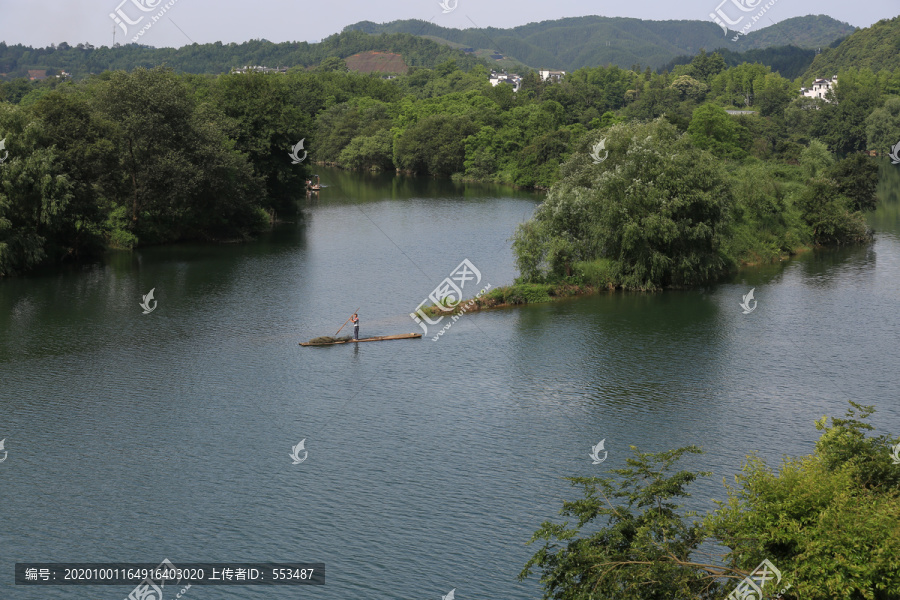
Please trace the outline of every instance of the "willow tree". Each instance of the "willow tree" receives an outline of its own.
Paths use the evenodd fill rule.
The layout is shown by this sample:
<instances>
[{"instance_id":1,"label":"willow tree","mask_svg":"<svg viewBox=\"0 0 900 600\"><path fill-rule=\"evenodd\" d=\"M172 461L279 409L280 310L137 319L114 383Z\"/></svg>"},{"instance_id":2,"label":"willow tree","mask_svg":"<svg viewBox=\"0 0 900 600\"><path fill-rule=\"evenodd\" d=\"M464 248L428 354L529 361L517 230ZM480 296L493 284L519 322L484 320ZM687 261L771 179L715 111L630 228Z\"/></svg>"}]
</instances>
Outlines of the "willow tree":
<instances>
[{"instance_id":1,"label":"willow tree","mask_svg":"<svg viewBox=\"0 0 900 600\"><path fill-rule=\"evenodd\" d=\"M0 104L0 139L4 142L0 157L3 161L0 165L0 277L12 275L33 268L46 258L48 238L59 228L66 218L66 210L73 198L73 185L60 163L56 149L43 146L46 135L43 122L31 120L25 109L10 104Z\"/></svg>"},{"instance_id":2,"label":"willow tree","mask_svg":"<svg viewBox=\"0 0 900 600\"><path fill-rule=\"evenodd\" d=\"M662 118L651 122L619 124L602 133L593 133L561 168L562 178L552 189L531 220L521 225L514 236L513 246L520 272L525 281L552 281L576 274L577 264L591 261L605 263L614 285L629 289L651 290L704 284L724 274L729 263L719 248L732 198L722 164L708 153L695 147L690 139Z\"/></svg>"}]
</instances>

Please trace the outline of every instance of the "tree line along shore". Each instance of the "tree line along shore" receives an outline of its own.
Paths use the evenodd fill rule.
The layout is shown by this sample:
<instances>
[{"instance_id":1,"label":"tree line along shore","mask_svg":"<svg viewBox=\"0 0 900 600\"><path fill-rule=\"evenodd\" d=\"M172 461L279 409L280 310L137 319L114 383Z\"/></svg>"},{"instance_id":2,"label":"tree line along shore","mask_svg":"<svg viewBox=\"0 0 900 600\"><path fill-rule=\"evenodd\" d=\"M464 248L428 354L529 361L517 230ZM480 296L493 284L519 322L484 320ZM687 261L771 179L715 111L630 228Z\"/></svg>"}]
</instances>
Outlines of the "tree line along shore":
<instances>
[{"instance_id":1,"label":"tree line along shore","mask_svg":"<svg viewBox=\"0 0 900 600\"><path fill-rule=\"evenodd\" d=\"M864 212L874 208L878 166L863 150L889 148L900 125L900 78L888 71L841 69L833 95L821 100L798 95L799 85L756 63L728 67L720 55L702 52L691 61L664 73L610 66L578 69L557 82L526 73L517 92L508 85L490 86L484 66L452 60L390 79L347 71L341 59L325 60L318 70L216 75L177 74L164 67L107 72L79 81L59 80L10 97L11 83L0 84L0 127L7 155L0 167L0 277L22 273L41 264L90 259L107 250L192 239L213 241L247 239L270 227L275 215L294 211L312 161L325 161L348 169L393 170L548 190L547 199L513 237L521 283L562 291L578 288L658 289L703 285L744 264L771 261L809 247L867 242ZM288 152L302 139L309 161L293 165ZM728 115L732 107L750 108L752 115ZM521 288L516 296L535 294L538 288ZM600 144L603 161L590 158Z\"/></svg>"}]
</instances>

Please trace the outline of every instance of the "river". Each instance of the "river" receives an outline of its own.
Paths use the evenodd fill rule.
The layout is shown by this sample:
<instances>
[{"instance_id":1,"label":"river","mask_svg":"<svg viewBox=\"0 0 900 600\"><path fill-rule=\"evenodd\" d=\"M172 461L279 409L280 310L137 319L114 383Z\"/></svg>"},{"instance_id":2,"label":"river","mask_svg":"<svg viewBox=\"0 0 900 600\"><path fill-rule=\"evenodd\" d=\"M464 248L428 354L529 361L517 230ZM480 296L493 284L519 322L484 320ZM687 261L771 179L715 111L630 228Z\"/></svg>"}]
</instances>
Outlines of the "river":
<instances>
[{"instance_id":1,"label":"river","mask_svg":"<svg viewBox=\"0 0 900 600\"><path fill-rule=\"evenodd\" d=\"M457 599L539 599L537 576L520 583L515 577L536 548L524 545L535 530L578 493L562 478L624 467L630 444L651 452L697 443L707 451L684 466L715 473L693 486L692 508L710 511L746 455L756 453L777 467L782 455L809 454L818 435L812 422L824 414L842 416L850 399L876 406L876 433L900 433L900 364L895 347L900 335L900 167L884 166L872 246L807 253L782 264L755 269L708 289L650 295L619 293L464 315L435 342L436 325L423 339L305 349L297 342L333 333L358 306L363 336L422 331L408 315L466 258L481 273L462 292L510 283L516 275L508 237L529 216L541 197L507 188L321 169L321 198L302 201L302 212L255 243L232 245L184 244L111 254L99 263L0 281L0 437L9 456L0 465L0 595L4 598L122 600L133 587L13 587L14 562L323 562L327 584L314 587L194 586L183 595L186 600L257 599L440 598L454 588ZM758 308L744 315L740 299L753 287ZM608 459L592 465L591 448L604 439ZM138 304L152 288L156 305L148 315ZM305 460L295 465L290 453L303 439Z\"/></svg>"}]
</instances>

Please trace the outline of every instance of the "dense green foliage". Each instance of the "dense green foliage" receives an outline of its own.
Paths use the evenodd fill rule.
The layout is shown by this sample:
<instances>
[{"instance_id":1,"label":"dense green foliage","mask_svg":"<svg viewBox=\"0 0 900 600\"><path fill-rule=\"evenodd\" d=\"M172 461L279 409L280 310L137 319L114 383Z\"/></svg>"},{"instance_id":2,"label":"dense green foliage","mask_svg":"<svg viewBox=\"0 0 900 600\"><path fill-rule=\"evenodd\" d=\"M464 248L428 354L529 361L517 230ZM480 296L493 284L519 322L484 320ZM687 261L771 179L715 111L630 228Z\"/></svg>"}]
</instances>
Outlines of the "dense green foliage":
<instances>
[{"instance_id":1,"label":"dense green foliage","mask_svg":"<svg viewBox=\"0 0 900 600\"><path fill-rule=\"evenodd\" d=\"M568 283L651 289L702 284L743 262L768 261L808 245L855 243L868 238L860 211L871 210L874 174L868 158L837 162L836 157L866 149L868 144L889 145L900 111L900 73L841 70L833 102L797 97L799 85L756 63L728 67L721 54L701 52L689 63L662 74L612 66L577 69L557 83L526 73L518 93L509 85L490 86L487 69L469 57L445 61L432 68L413 67L393 79L347 71L335 47L316 69L264 74L177 75L171 70L108 72L85 80L13 81L0 84L0 139L5 139L11 158L0 167L0 241L3 245L3 274L26 269L42 261L81 258L103 249L182 239L242 238L262 225L262 214L290 210L313 160L355 169L395 169L414 173L553 189L546 208L517 236L516 249L525 283ZM589 150L608 137L610 158L601 165L590 165ZM341 34L350 52L373 38L357 31ZM302 139L308 162L292 166L288 153ZM727 115L728 107L752 108L753 116ZM399 34L385 39L420 40ZM637 140L638 131L655 142Z\"/></svg>"},{"instance_id":2,"label":"dense green foliage","mask_svg":"<svg viewBox=\"0 0 900 600\"><path fill-rule=\"evenodd\" d=\"M165 65L180 73L219 74L247 65L309 69L365 51L395 52L402 55L406 65L431 68L454 58L464 71L479 63L517 70L545 68L571 70L598 65L617 65L623 69L639 63L658 68L680 55L692 55L702 48L726 47L737 52L790 44L808 49L823 47L852 32L854 28L824 16L799 17L750 32L735 42L723 40L720 29L710 21L659 21L591 16L540 22L509 29L484 28L448 29L423 21L401 21L380 25L369 22L358 23L317 43L253 40L242 43L189 44L180 48L156 48L123 40L111 47L80 43L74 46L64 42L44 49L0 42L0 79L26 78L28 69L46 70L51 78L65 70L77 79L105 71ZM761 61L790 78L797 75L782 70L800 60L798 50L778 51L746 56L748 61ZM462 53L460 47L474 47L478 57ZM497 50L507 57L499 62L489 56Z\"/></svg>"},{"instance_id":3,"label":"dense green foliage","mask_svg":"<svg viewBox=\"0 0 900 600\"><path fill-rule=\"evenodd\" d=\"M169 71L138 69L131 73L118 72L80 88L69 87L46 94L29 106L0 104L0 125L9 155L0 168L0 276L32 267L43 260L89 255L106 246L130 247L138 241L152 243L189 238L236 238L261 227L261 200L266 189L246 155L234 149L234 142L227 137L228 119L211 104L198 102L184 82Z\"/></svg>"},{"instance_id":4,"label":"dense green foliage","mask_svg":"<svg viewBox=\"0 0 900 600\"><path fill-rule=\"evenodd\" d=\"M560 282L643 290L702 285L711 282L742 262L770 261L805 245L859 243L869 239L862 212L873 209L878 175L874 160L859 154L836 162L824 143L815 140L801 153L798 167L746 158L750 130L711 103L696 108L685 134L661 118L651 123L618 124L592 138L591 145L602 137L608 157L598 164L589 157L588 141L561 168L562 175L532 219L519 227L512 243L523 282Z\"/></svg>"},{"instance_id":5,"label":"dense green foliage","mask_svg":"<svg viewBox=\"0 0 900 600\"><path fill-rule=\"evenodd\" d=\"M694 473L689 471L669 472L685 453L700 454L701 450L694 446L658 453L642 453L632 446L635 457L626 459L629 468L609 470L620 478L578 477L568 478L572 485L582 489L584 498L563 503L562 515L576 518L576 524L544 522L528 543L543 541L544 545L528 562L519 577L525 579L535 568L539 568L546 599L565 600L585 600L593 598L653 599L660 598L711 598L710 593L724 587L711 576L698 574L699 569L690 559L703 540L705 531L700 521L689 522L678 511L678 499L691 496L685 489L700 476L709 476L708 472ZM597 522L607 525L594 533L585 526Z\"/></svg>"},{"instance_id":6,"label":"dense green foliage","mask_svg":"<svg viewBox=\"0 0 900 600\"><path fill-rule=\"evenodd\" d=\"M616 65L623 68L639 63L658 68L678 55L693 54L701 48L716 48L724 45L722 30L711 21L661 21L593 16L584 16L544 21L507 29L483 28L452 29L417 20L404 20L381 24L365 21L346 27L345 31L357 30L372 34L385 33L404 33L422 35L457 46L497 51L531 67L571 70L598 65ZM727 45L737 51L791 45L809 49L826 46L854 31L853 27L824 15L792 18L768 27L752 30L734 42L728 41Z\"/></svg>"},{"instance_id":7,"label":"dense green foliage","mask_svg":"<svg viewBox=\"0 0 900 600\"><path fill-rule=\"evenodd\" d=\"M865 29L857 30L836 48L823 49L822 53L816 57L804 76L804 80L810 80L817 77L829 76L845 69L852 68L860 69L867 68L873 71L890 71L897 72L900 68L900 52L896 41L900 38L900 16L895 18L882 20Z\"/></svg>"},{"instance_id":8,"label":"dense green foliage","mask_svg":"<svg viewBox=\"0 0 900 600\"><path fill-rule=\"evenodd\" d=\"M612 261L612 277L621 286L636 289L657 289L667 286L687 286L701 284L723 274L726 264L719 255L721 228L725 222L725 209L729 202L727 182L713 156L699 150L673 126L661 119L647 124L618 124L604 133L609 158L596 166L586 153L578 153L563 166L563 179L552 190L531 221L521 226L513 243L523 279L538 281L572 275L573 262L606 258Z\"/></svg>"},{"instance_id":9,"label":"dense green foliage","mask_svg":"<svg viewBox=\"0 0 900 600\"><path fill-rule=\"evenodd\" d=\"M866 119L866 125L867 147L887 154L894 145L899 142L898 135L900 131L900 97L891 97L886 100L883 105L872 112Z\"/></svg>"},{"instance_id":10,"label":"dense green foliage","mask_svg":"<svg viewBox=\"0 0 900 600\"><path fill-rule=\"evenodd\" d=\"M807 49L822 49L836 45L836 41L846 37L857 29L848 23L837 21L829 16L820 14L789 18L769 26L758 28L751 28L743 45L737 44L739 50L761 49L789 45Z\"/></svg>"},{"instance_id":11,"label":"dense green foliage","mask_svg":"<svg viewBox=\"0 0 900 600\"><path fill-rule=\"evenodd\" d=\"M826 416L816 422L816 428L823 432L811 456L785 460L779 473L774 473L759 458L748 461L733 487L728 486L728 498L708 520L711 533L731 549L727 561L742 564L748 557L768 557L791 580L793 597L813 600L831 598L885 600L897 598L900 593L900 524L900 469L891 460L890 445L900 441L886 435L866 437L865 432L874 428L864 421L874 409L852 402L846 418L833 418L828 428Z\"/></svg>"},{"instance_id":12,"label":"dense green foliage","mask_svg":"<svg viewBox=\"0 0 900 600\"><path fill-rule=\"evenodd\" d=\"M749 50L744 52L738 52L725 48L716 48L715 53L721 55L727 67L733 67L746 63L758 63L769 67L776 73L785 78L794 79L805 73L812 63L816 55L816 50L803 48L792 45ZM673 71L677 66L691 63L694 59L694 55L683 55L675 58L658 70L661 71Z\"/></svg>"},{"instance_id":13,"label":"dense green foliage","mask_svg":"<svg viewBox=\"0 0 900 600\"><path fill-rule=\"evenodd\" d=\"M682 514L678 499L690 496L686 488L705 472L682 471L670 473L684 454L701 452L692 446L661 453L642 453L632 446L636 457L626 460L629 468L609 470L614 477L569 478L573 485L582 489L583 497L563 504L562 515L575 518L575 524L544 522L530 542L543 542L520 575L523 579L537 568L548 600L694 598L709 600L725 598L762 560L769 560L783 575L779 588L766 586L763 591L768 598L787 586L783 599L823 600L837 598L852 600L890 600L900 595L900 468L891 461L890 445L900 441L887 436L865 437L872 426L864 421L874 410L852 402L846 419L834 418L828 428L826 416L815 424L823 432L811 456L785 459L779 473L772 472L761 459L749 457L734 486L726 486L727 499L700 521L690 512ZM719 547L725 550L717 559L701 560L707 550Z\"/></svg>"},{"instance_id":14,"label":"dense green foliage","mask_svg":"<svg viewBox=\"0 0 900 600\"><path fill-rule=\"evenodd\" d=\"M83 44L72 46L64 42L49 48L34 48L20 44L8 45L0 40L0 72L11 78L26 76L29 69L48 69L48 75L53 76L64 70L77 79L92 73L100 73L106 70L131 69L142 66L166 65L176 71L199 74L220 74L245 65L261 65L269 67L290 67L311 68L330 58L344 58L360 52L369 51L395 52L402 55L407 65L431 68L448 60L456 59L461 67L469 68L477 63L476 59L456 50L429 40L406 34L398 34L371 36L358 32L348 31L330 36L319 43L295 42L272 43L266 40L253 40L239 44L233 43L192 44L178 48L158 48L132 43L111 47L95 47Z\"/></svg>"}]
</instances>

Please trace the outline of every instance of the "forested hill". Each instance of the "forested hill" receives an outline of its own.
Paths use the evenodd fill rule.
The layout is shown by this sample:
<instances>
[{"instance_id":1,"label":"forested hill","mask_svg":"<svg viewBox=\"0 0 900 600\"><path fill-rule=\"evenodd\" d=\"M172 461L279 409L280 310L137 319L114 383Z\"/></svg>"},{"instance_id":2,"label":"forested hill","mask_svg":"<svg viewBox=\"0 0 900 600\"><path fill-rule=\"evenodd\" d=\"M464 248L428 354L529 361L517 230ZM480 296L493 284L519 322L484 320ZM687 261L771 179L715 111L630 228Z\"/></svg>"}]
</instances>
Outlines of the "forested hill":
<instances>
[{"instance_id":1,"label":"forested hill","mask_svg":"<svg viewBox=\"0 0 900 600\"><path fill-rule=\"evenodd\" d=\"M768 66L783 77L794 80L804 74L812 63L817 54L816 50L800 48L793 46L783 46L761 49L749 50L745 52L734 52L726 48L718 48L713 51L722 56L727 66L732 67L745 63L757 63ZM665 70L670 72L678 65L690 64L695 57L691 55L683 55L674 59L659 69L660 73Z\"/></svg>"},{"instance_id":2,"label":"forested hill","mask_svg":"<svg viewBox=\"0 0 900 600\"><path fill-rule=\"evenodd\" d=\"M570 71L581 67L613 64L627 69L634 65L661 67L681 56L695 56L701 48L711 50L725 47L736 52L770 45L789 44L823 48L854 29L827 16L797 17L745 35L735 42L723 37L721 28L709 21L657 21L589 16L534 23L510 29L448 29L422 21L399 21L380 25L369 22L356 23L314 45L306 42L273 43L262 39L238 43L193 44L176 49L131 44L110 48L79 44L73 47L64 42L46 49L0 43L0 80L28 76L28 70L47 70L50 76L65 70L77 78L107 70L128 70L165 64L178 72L217 74L245 65L312 68L330 57L345 58L364 51L397 52L407 65L431 68L454 58L463 70L484 59L489 64L517 70L526 65L535 68L558 68ZM786 74L805 69L808 53L779 49L752 58ZM487 57L497 50L506 57L498 61ZM475 56L463 52L460 48L481 49ZM889 58L897 61L897 52Z\"/></svg>"},{"instance_id":3,"label":"forested hill","mask_svg":"<svg viewBox=\"0 0 900 600\"><path fill-rule=\"evenodd\" d=\"M869 68L875 71L886 70L893 71L900 68L900 16L890 19L882 20L868 28L857 30L836 48L825 50L817 57L804 75L805 79L830 76L850 67L859 68Z\"/></svg>"},{"instance_id":4,"label":"forested hill","mask_svg":"<svg viewBox=\"0 0 900 600\"><path fill-rule=\"evenodd\" d=\"M613 64L625 68L638 64L656 68L681 55L696 55L701 48L709 50L726 46L735 51L743 51L771 46L793 45L808 48L826 47L837 39L849 35L855 28L825 15L792 18L774 25L751 30L735 42L724 36L721 28L711 21L661 21L593 16L566 18L529 24L508 29L489 28L451 29L418 20L406 20L380 24L364 21L346 27L344 31L358 30L373 34L400 32L429 37L450 44L476 49L491 49L535 68L543 67L568 70L589 66Z\"/></svg>"},{"instance_id":5,"label":"forested hill","mask_svg":"<svg viewBox=\"0 0 900 600\"><path fill-rule=\"evenodd\" d=\"M823 49L832 45L836 40L845 38L858 29L848 24L838 21L826 15L806 15L808 16L790 18L761 29L752 28L744 39L739 39L732 50L742 51L787 45L791 45L807 49ZM732 45L729 39L728 47Z\"/></svg>"},{"instance_id":6,"label":"forested hill","mask_svg":"<svg viewBox=\"0 0 900 600\"><path fill-rule=\"evenodd\" d=\"M358 32L346 32L328 37L320 43L295 42L275 43L264 40L253 40L239 44L233 43L194 44L178 48L156 48L135 44L113 47L71 46L65 43L49 48L33 48L21 45L10 45L0 42L0 78L9 79L26 76L30 69L47 69L51 77L63 69L77 78L107 70L131 70L137 67L169 66L178 72L216 74L228 72L231 68L247 65L260 65L270 67L313 67L330 57L344 58L360 52L371 51L393 52L402 55L406 65L430 68L455 58L459 67L467 69L479 60L456 49L422 38L402 33L373 36Z\"/></svg>"}]
</instances>

